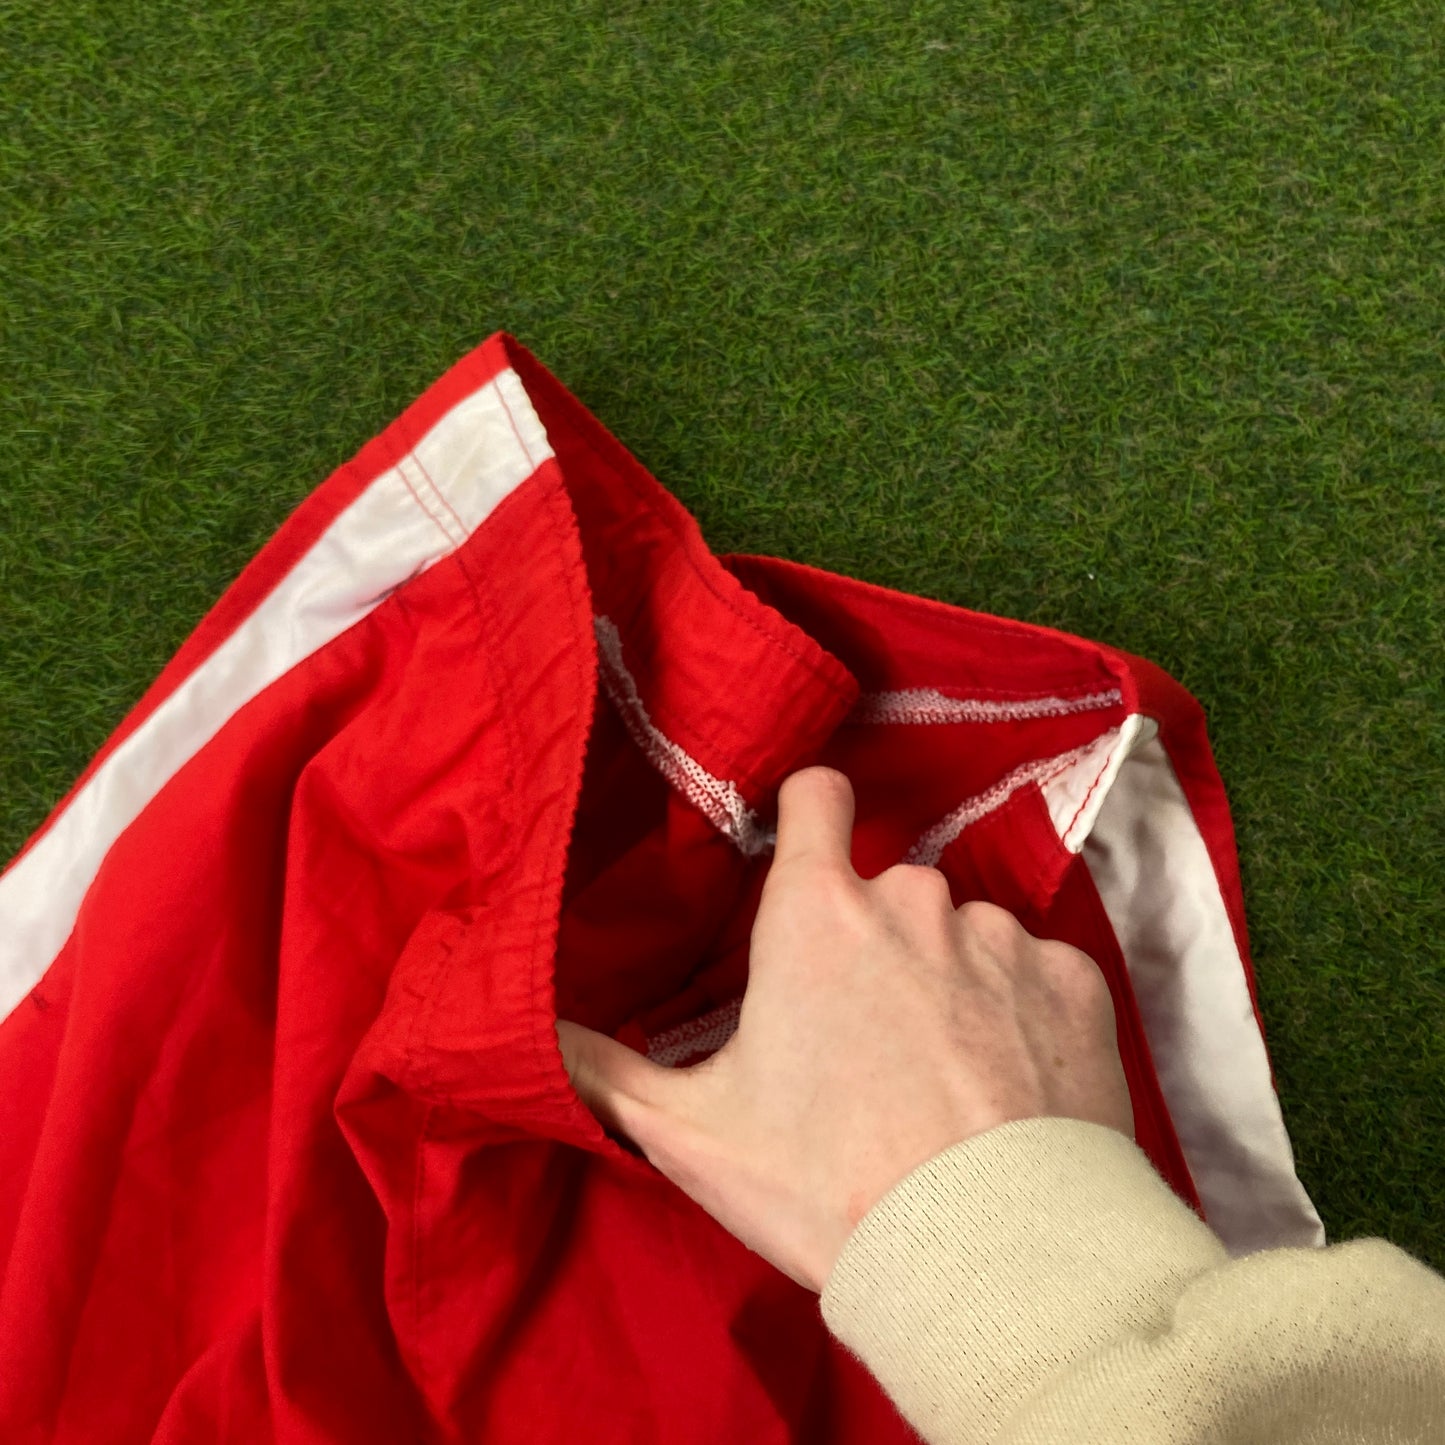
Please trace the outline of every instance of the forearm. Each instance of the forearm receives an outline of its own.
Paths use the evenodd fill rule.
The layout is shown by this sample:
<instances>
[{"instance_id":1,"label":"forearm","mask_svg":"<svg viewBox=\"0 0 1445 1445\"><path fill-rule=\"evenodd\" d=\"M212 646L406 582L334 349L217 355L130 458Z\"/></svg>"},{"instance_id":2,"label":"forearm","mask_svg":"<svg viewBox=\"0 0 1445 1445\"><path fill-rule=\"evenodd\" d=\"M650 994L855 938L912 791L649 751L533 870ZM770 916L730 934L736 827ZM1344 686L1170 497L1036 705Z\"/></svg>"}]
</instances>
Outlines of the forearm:
<instances>
[{"instance_id":1,"label":"forearm","mask_svg":"<svg viewBox=\"0 0 1445 1445\"><path fill-rule=\"evenodd\" d=\"M1232 1261L1214 1235L1171 1193L1140 1151L1120 1133L1076 1120L1035 1119L1002 1126L954 1147L915 1171L876 1206L851 1236L822 1293L829 1328L862 1358L920 1432L935 1445L998 1440L1044 1442L1270 1439L1280 1441L1445 1438L1445 1280L1383 1241L1364 1241L1323 1250L1277 1250Z\"/></svg>"}]
</instances>

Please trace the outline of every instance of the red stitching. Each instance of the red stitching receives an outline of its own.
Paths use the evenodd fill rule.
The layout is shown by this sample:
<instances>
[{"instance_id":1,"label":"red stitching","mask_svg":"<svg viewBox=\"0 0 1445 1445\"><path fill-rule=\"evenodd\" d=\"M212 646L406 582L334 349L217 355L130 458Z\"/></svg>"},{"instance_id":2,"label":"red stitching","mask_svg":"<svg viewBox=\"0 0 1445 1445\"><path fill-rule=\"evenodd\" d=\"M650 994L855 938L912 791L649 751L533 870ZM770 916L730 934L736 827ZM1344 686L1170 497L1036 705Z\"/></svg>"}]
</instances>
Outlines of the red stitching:
<instances>
[{"instance_id":1,"label":"red stitching","mask_svg":"<svg viewBox=\"0 0 1445 1445\"><path fill-rule=\"evenodd\" d=\"M563 880L560 874L555 880L559 913L553 916L548 887L537 888L537 904L529 932L530 951L527 1005L534 1027L531 1037L531 1051L537 1085L556 1084L559 1071L564 1092L581 1104L556 1052L546 1053L546 1034L551 1033L555 1045L555 1008L548 1009L541 998L540 973L545 963L552 963L551 952L540 947L540 935L549 918L553 930L560 915L560 894ZM567 652L573 664L576 688L585 708L596 708L595 666L596 643L590 624L584 625ZM580 552L581 542L577 520L559 477L556 483L542 491L542 507L554 514L549 534L565 539L570 532ZM491 577L475 577L463 560L463 569L474 592L480 629L487 640L496 634ZM591 619L592 605L584 567L574 567L559 557L558 568L575 612ZM562 815L545 848L549 853L561 846L561 872L565 874L568 841L575 815ZM508 759L509 782L515 775L520 749L509 707L501 707ZM575 760L575 799L580 803L591 714L583 731L583 744ZM488 645L488 654L495 660L512 695L516 694L502 648ZM513 490L492 515L496 516L508 505L517 506L526 490L526 481ZM518 831L513 808L508 841L514 853ZM510 800L516 799L516 787L508 786L504 795ZM594 676L589 677L584 659L592 659Z\"/></svg>"},{"instance_id":2,"label":"red stitching","mask_svg":"<svg viewBox=\"0 0 1445 1445\"><path fill-rule=\"evenodd\" d=\"M679 544L681 557L716 600L770 644L789 655L832 692L841 697L847 695L847 689L825 675L823 664L809 660L793 647L786 637L775 636L722 592L714 580L706 575L691 554L686 535L674 518L655 505L635 478L629 474L632 467L641 468L641 463L621 442L608 435L621 452L623 465L614 466L586 434L574 434L573 439L578 449L616 473L620 481L674 537ZM833 657L819 643L725 569L709 548L708 556L723 575L755 602L757 607L778 618L785 628L794 630L806 637L827 657ZM594 428L603 425L588 413L588 419ZM649 475L649 479L656 487L662 484ZM842 659L832 658L841 665Z\"/></svg>"},{"instance_id":3,"label":"red stitching","mask_svg":"<svg viewBox=\"0 0 1445 1445\"><path fill-rule=\"evenodd\" d=\"M454 549L458 545L442 521L426 504L406 474L400 461L394 470L423 512L441 532L448 544L449 550Z\"/></svg>"},{"instance_id":4,"label":"red stitching","mask_svg":"<svg viewBox=\"0 0 1445 1445\"><path fill-rule=\"evenodd\" d=\"M432 491L456 523L462 534L463 543L470 535L473 529L469 528L451 504L445 492L430 474L417 451L413 450L408 456L415 462Z\"/></svg>"},{"instance_id":5,"label":"red stitching","mask_svg":"<svg viewBox=\"0 0 1445 1445\"><path fill-rule=\"evenodd\" d=\"M1108 769L1113 756L1111 751L1111 757L1106 760L1103 766L1088 790L1077 811L1064 831L1064 837L1067 837L1086 809L1089 801Z\"/></svg>"},{"instance_id":6,"label":"red stitching","mask_svg":"<svg viewBox=\"0 0 1445 1445\"><path fill-rule=\"evenodd\" d=\"M532 458L530 450L521 433L497 377L490 383L496 387L497 394L518 442L530 466L535 470L539 463ZM521 383L521 378L514 368L508 368L517 378L526 394L525 383ZM528 392L529 405L532 400Z\"/></svg>"},{"instance_id":7,"label":"red stitching","mask_svg":"<svg viewBox=\"0 0 1445 1445\"><path fill-rule=\"evenodd\" d=\"M532 1038L533 1059L540 1072L540 1078L562 1083L565 1094L570 1094L578 1107L585 1109L562 1063L555 1031L555 955L551 955L554 1000L551 1008L544 1007L539 995L539 974L541 970L543 950L535 946L535 935L550 909L546 890L539 889L538 907L533 926L534 940L530 979L530 991L536 1025ZM589 623L581 628L582 647L572 649L578 696L590 699L594 712L596 704L596 640ZM569 839L581 801L585 777L585 761L591 722L590 718L580 755L574 760L575 776L574 808L570 816L559 815L559 822L551 846L562 845L561 866L565 877ZM580 525L559 477L559 483L548 495L548 503L565 525L569 525L581 551ZM592 595L582 567L582 591L578 592L576 571L564 563L561 569L573 603L589 620L592 615ZM563 876L556 879L558 916L555 922L560 922ZM582 661L583 654L592 658L594 675L589 678ZM544 1051L544 1031L551 1035L551 1052Z\"/></svg>"},{"instance_id":8,"label":"red stitching","mask_svg":"<svg viewBox=\"0 0 1445 1445\"><path fill-rule=\"evenodd\" d=\"M422 1337L420 1297L421 1289L421 1253L419 1220L425 1163L425 1149L436 1105L428 1104L418 1133L416 1163L414 1174L413 1208L411 1238L411 1271L413 1295L412 1306L414 1338L418 1369L424 1376L428 1374Z\"/></svg>"}]
</instances>

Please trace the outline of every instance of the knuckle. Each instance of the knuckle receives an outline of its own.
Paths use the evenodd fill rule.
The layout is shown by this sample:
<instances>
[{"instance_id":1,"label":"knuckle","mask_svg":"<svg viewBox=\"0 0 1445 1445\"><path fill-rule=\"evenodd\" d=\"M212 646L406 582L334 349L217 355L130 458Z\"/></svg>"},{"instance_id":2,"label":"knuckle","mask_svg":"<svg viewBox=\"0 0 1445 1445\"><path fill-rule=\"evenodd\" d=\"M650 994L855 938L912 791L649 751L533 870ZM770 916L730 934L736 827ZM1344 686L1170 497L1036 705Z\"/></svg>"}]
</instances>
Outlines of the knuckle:
<instances>
[{"instance_id":1,"label":"knuckle","mask_svg":"<svg viewBox=\"0 0 1445 1445\"><path fill-rule=\"evenodd\" d=\"M875 882L882 885L884 891L918 906L930 905L941 906L952 910L951 892L947 879L939 870L921 865L899 864L891 867L878 876Z\"/></svg>"},{"instance_id":2,"label":"knuckle","mask_svg":"<svg viewBox=\"0 0 1445 1445\"><path fill-rule=\"evenodd\" d=\"M986 900L978 899L967 901L956 910L961 923L968 929L977 931L991 938L1012 941L1022 936L1024 930L1015 915L999 905Z\"/></svg>"},{"instance_id":3,"label":"knuckle","mask_svg":"<svg viewBox=\"0 0 1445 1445\"><path fill-rule=\"evenodd\" d=\"M1049 967L1055 986L1065 991L1073 1003L1102 1010L1106 1007L1112 1012L1112 996L1103 973L1093 958L1078 948L1061 941L1049 941L1043 945L1045 958Z\"/></svg>"}]
</instances>

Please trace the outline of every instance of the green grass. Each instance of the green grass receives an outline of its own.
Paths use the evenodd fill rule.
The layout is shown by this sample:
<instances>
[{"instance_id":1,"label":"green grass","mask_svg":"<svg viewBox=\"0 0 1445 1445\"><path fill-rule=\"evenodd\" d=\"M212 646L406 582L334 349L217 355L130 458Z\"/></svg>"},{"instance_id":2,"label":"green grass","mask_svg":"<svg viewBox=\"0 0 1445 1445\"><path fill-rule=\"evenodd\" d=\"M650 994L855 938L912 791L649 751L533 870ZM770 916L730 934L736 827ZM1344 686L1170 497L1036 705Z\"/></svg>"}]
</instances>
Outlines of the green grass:
<instances>
[{"instance_id":1,"label":"green grass","mask_svg":"<svg viewBox=\"0 0 1445 1445\"><path fill-rule=\"evenodd\" d=\"M515 332L695 511L716 548L762 551L1098 638L1154 658L1202 700L1236 820L1264 1012L1300 1170L1335 1238L1377 1232L1445 1267L1445 747L1442 349L1445 345L1445 17L1436 0L1209 0L1172 8L1138 0L799 3L500 0L496 3L0 0L0 88L11 114L0 134L0 435L0 853L17 849L215 597L298 501L465 350L497 328Z\"/></svg>"}]
</instances>

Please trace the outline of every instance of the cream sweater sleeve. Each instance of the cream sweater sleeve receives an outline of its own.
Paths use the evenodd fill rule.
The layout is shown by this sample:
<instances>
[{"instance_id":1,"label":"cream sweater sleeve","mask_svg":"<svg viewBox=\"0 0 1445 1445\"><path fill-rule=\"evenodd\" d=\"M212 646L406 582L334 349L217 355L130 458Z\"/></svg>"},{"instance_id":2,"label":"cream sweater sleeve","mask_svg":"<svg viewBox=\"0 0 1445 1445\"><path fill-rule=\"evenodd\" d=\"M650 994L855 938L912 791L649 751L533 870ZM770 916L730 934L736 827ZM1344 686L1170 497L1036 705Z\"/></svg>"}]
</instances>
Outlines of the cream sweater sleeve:
<instances>
[{"instance_id":1,"label":"cream sweater sleeve","mask_svg":"<svg viewBox=\"0 0 1445 1445\"><path fill-rule=\"evenodd\" d=\"M1041 1445L1269 1442L1274 1445L1322 1442L1445 1442L1445 1279L1383 1240L1369 1239L1319 1249L1278 1249L1231 1260L1215 1235L1177 1199L1132 1140L1099 1125L1054 1118L1009 1123L949 1149L911 1173L868 1213L850 1237L823 1290L822 1310L830 1329L861 1358L930 1445L990 1442Z\"/></svg>"}]
</instances>

